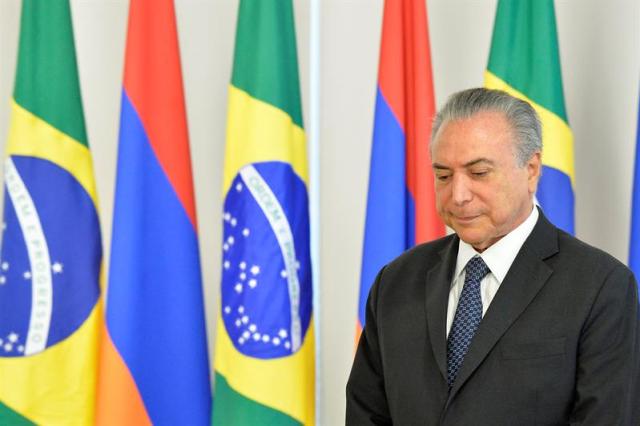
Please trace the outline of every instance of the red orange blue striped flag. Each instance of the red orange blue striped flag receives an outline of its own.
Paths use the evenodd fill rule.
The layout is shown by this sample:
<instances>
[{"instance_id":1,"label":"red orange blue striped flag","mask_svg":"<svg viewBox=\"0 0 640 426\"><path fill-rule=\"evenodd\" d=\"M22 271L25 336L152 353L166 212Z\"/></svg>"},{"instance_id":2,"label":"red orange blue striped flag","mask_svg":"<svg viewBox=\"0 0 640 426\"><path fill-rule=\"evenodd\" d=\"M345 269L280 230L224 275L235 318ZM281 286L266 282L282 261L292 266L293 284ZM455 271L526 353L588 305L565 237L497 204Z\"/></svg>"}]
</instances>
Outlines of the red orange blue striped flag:
<instances>
[{"instance_id":1,"label":"red orange blue striped flag","mask_svg":"<svg viewBox=\"0 0 640 426\"><path fill-rule=\"evenodd\" d=\"M385 0L384 11L369 182L359 303L357 333L358 337L366 321L364 315L368 293L378 271L388 262L413 245L443 236L446 229L435 212L434 183L428 146L431 130L431 122L435 111L426 6L423 0Z\"/></svg>"},{"instance_id":2,"label":"red orange blue striped flag","mask_svg":"<svg viewBox=\"0 0 640 426\"><path fill-rule=\"evenodd\" d=\"M97 423L103 425L133 424L180 425L204 425L210 423L211 397L195 208L177 32L173 0L132 0L130 5L121 111L117 176L110 264L105 337L102 345L98 394Z\"/></svg>"}]
</instances>

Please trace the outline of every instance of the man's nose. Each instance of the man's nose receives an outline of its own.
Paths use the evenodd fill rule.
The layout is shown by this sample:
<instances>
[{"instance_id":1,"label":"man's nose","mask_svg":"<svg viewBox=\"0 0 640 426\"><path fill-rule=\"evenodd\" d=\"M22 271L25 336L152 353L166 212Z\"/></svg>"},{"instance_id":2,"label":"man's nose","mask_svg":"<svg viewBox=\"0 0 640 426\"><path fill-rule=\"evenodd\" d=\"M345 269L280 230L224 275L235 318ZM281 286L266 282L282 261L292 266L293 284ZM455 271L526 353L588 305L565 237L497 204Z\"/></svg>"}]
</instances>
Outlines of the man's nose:
<instances>
[{"instance_id":1,"label":"man's nose","mask_svg":"<svg viewBox=\"0 0 640 426\"><path fill-rule=\"evenodd\" d=\"M472 192L470 188L470 183L467 177L463 175L458 174L453 176L452 183L452 199L456 205L462 205L468 202L472 199Z\"/></svg>"}]
</instances>

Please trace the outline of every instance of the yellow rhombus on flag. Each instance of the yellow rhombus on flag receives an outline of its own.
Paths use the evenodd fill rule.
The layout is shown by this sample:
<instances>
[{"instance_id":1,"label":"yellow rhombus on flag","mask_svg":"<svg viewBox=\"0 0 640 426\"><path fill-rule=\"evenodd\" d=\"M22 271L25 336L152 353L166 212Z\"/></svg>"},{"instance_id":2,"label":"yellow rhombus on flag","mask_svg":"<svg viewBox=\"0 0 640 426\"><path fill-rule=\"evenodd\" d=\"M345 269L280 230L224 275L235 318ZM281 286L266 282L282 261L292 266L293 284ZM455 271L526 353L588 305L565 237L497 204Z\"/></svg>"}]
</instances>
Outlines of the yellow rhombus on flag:
<instances>
[{"instance_id":1,"label":"yellow rhombus on flag","mask_svg":"<svg viewBox=\"0 0 640 426\"><path fill-rule=\"evenodd\" d=\"M240 0L234 63L229 95L226 150L224 172L224 232L220 314L217 323L213 425L314 425L314 342L308 206L306 145L302 120L292 2L288 0Z\"/></svg>"},{"instance_id":2,"label":"yellow rhombus on flag","mask_svg":"<svg viewBox=\"0 0 640 426\"><path fill-rule=\"evenodd\" d=\"M23 0L19 50L5 165L5 189L2 244L0 256L0 424L93 425L94 415L98 333L102 319L100 288L102 249L92 162L85 129L74 46L69 0Z\"/></svg>"}]
</instances>

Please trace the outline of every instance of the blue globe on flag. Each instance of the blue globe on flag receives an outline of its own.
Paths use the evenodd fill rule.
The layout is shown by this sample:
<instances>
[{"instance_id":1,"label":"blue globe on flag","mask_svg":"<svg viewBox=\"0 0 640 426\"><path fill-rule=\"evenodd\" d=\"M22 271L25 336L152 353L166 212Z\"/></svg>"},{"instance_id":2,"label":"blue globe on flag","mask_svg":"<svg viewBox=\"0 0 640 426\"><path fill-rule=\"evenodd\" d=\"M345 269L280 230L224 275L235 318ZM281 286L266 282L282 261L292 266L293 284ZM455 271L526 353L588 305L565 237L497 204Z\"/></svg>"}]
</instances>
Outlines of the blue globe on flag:
<instances>
[{"instance_id":1,"label":"blue globe on flag","mask_svg":"<svg viewBox=\"0 0 640 426\"><path fill-rule=\"evenodd\" d=\"M18 357L36 354L64 340L76 331L87 319L99 297L99 282L101 251L100 234L97 212L89 195L68 171L47 160L23 156L10 156L5 163L4 222L2 226L2 248L0 254L0 357Z\"/></svg>"},{"instance_id":2,"label":"blue globe on flag","mask_svg":"<svg viewBox=\"0 0 640 426\"><path fill-rule=\"evenodd\" d=\"M236 349L245 355L257 358L269 359L287 356L299 351L311 322L312 302L312 285L309 246L308 197L305 185L289 164L275 161L251 164L243 167L233 180L225 199L224 208L224 231L222 269L222 316L226 330Z\"/></svg>"}]
</instances>

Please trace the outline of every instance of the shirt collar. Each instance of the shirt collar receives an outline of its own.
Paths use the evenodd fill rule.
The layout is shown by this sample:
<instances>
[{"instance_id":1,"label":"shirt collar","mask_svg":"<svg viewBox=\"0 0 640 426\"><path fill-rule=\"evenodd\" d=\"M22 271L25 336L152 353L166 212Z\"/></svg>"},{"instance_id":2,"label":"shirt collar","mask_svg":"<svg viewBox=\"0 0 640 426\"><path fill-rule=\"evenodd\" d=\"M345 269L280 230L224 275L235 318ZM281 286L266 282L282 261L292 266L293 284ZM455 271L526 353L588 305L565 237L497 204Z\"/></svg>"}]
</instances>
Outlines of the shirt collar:
<instances>
[{"instance_id":1,"label":"shirt collar","mask_svg":"<svg viewBox=\"0 0 640 426\"><path fill-rule=\"evenodd\" d=\"M459 244L454 280L458 278L471 258L478 255L482 258L489 268L491 273L495 276L499 283L502 283L514 260L524 243L534 228L539 216L538 210L535 205L531 213L526 220L513 230L484 251L485 252L479 253L469 244L461 240Z\"/></svg>"}]
</instances>

